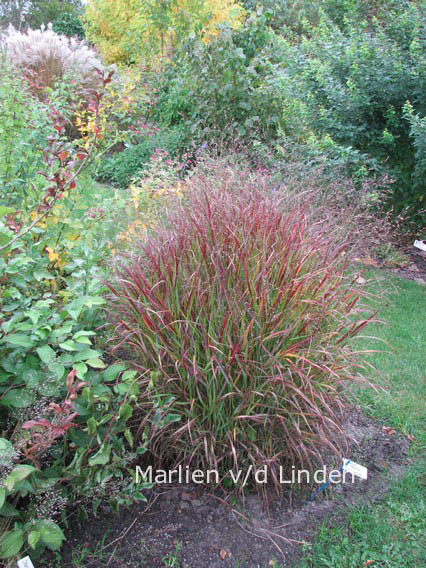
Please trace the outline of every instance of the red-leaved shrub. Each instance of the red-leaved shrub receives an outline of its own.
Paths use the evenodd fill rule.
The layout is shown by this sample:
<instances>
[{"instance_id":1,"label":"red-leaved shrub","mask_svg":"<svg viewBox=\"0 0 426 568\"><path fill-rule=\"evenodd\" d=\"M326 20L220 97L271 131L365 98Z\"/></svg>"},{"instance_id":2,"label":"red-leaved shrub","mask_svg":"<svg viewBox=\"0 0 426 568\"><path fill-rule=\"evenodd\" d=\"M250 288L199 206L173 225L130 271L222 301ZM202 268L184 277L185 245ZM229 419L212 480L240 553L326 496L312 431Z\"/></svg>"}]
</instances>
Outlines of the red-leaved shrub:
<instances>
[{"instance_id":1,"label":"red-leaved shrub","mask_svg":"<svg viewBox=\"0 0 426 568\"><path fill-rule=\"evenodd\" d=\"M228 470L267 465L272 479L279 491L278 466L314 467L324 450L339 453L343 438L340 424L344 384L356 380L357 357L346 343L369 322L359 307L360 291L346 274L342 253L346 244L333 242L328 225L311 219L309 202L296 199L291 210L278 195L262 186L262 178L246 176L243 180L226 171L220 176L194 176L189 184L187 198L168 215L166 226L145 242L116 269L115 281L109 283L111 312L119 345L127 345L136 368L142 372L138 434L147 436L156 467L175 467L179 464L193 468L216 469L225 475Z\"/></svg>"}]
</instances>

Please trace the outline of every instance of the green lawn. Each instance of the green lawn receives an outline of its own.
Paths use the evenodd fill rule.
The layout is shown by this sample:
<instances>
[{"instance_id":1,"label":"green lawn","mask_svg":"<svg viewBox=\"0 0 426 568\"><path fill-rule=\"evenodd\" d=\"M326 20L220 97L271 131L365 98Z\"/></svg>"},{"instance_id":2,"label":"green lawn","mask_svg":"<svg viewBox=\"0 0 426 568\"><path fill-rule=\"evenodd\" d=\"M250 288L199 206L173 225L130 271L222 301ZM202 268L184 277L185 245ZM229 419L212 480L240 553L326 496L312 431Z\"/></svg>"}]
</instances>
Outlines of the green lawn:
<instances>
[{"instance_id":1,"label":"green lawn","mask_svg":"<svg viewBox=\"0 0 426 568\"><path fill-rule=\"evenodd\" d=\"M386 388L386 392L364 389L356 394L365 412L415 438L411 448L411 463L403 477L394 482L384 501L378 505L363 505L352 509L345 525L323 526L312 547L301 562L302 568L313 567L358 568L363 567L420 567L425 565L425 545L424 474L426 467L424 456L425 442L426 336L426 286L398 278L391 278L377 272L368 274L372 281L368 286L370 292L382 295L380 317L387 321L386 325L374 324L368 330L367 334L383 339L386 343L379 348L385 352L371 354L369 359L378 371L370 374L370 379ZM362 339L357 342L362 348L371 348L372 340Z\"/></svg>"}]
</instances>

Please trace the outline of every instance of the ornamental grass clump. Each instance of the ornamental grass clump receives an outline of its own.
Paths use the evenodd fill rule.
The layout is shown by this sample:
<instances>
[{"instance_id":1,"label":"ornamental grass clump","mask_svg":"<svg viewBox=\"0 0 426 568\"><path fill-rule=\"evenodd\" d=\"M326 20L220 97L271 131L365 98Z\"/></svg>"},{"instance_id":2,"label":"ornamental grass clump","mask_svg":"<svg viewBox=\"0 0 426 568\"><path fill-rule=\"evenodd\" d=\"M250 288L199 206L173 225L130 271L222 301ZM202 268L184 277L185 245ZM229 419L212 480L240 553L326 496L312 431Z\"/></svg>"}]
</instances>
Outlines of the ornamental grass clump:
<instances>
[{"instance_id":1,"label":"ornamental grass clump","mask_svg":"<svg viewBox=\"0 0 426 568\"><path fill-rule=\"evenodd\" d=\"M93 88L99 86L94 69L102 70L103 66L93 50L84 42L74 38L69 38L54 32L51 24L38 30L28 29L25 33L16 30L11 24L0 38L6 57L12 66L20 69L34 91L38 93L43 91L46 87L53 88L58 80L62 80L67 74L73 82L77 83L86 88Z\"/></svg>"},{"instance_id":2,"label":"ornamental grass clump","mask_svg":"<svg viewBox=\"0 0 426 568\"><path fill-rule=\"evenodd\" d=\"M293 208L286 207L282 199L265 188L259 178L241 180L225 174L221 179L194 176L189 183L186 199L168 215L166 227L136 246L136 250L117 268L115 282L109 283L111 312L119 346L127 346L135 366L142 374L137 429L139 436L146 435L155 466L162 468L186 467L217 470L224 476L231 470L255 468L266 465L271 479L279 491L278 468L304 467L313 468L325 451L339 453L345 440L340 423L345 384L356 380L357 358L346 343L370 321L359 303L361 294L354 281L346 276L343 258L344 243L333 240L326 223L312 222L307 201L295 199Z\"/></svg>"}]
</instances>

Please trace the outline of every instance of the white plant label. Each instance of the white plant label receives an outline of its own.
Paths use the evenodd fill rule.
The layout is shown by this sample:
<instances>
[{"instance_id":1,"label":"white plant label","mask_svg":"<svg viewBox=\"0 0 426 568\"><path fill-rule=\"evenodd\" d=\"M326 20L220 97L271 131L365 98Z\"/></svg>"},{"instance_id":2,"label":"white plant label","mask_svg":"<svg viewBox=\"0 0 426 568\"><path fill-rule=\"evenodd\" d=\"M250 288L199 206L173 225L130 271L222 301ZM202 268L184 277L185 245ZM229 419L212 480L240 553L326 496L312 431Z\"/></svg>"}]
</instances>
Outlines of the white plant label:
<instances>
[{"instance_id":1,"label":"white plant label","mask_svg":"<svg viewBox=\"0 0 426 568\"><path fill-rule=\"evenodd\" d=\"M366 480L368 472L367 468L361 465L351 461L347 459L344 459L343 466L343 470L344 470L362 479Z\"/></svg>"},{"instance_id":2,"label":"white plant label","mask_svg":"<svg viewBox=\"0 0 426 568\"><path fill-rule=\"evenodd\" d=\"M414 248L415 247L423 251L426 251L426 241L419 240L415 240L414 244Z\"/></svg>"},{"instance_id":3,"label":"white plant label","mask_svg":"<svg viewBox=\"0 0 426 568\"><path fill-rule=\"evenodd\" d=\"M34 568L34 566L29 556L26 556L17 562L18 568Z\"/></svg>"}]
</instances>

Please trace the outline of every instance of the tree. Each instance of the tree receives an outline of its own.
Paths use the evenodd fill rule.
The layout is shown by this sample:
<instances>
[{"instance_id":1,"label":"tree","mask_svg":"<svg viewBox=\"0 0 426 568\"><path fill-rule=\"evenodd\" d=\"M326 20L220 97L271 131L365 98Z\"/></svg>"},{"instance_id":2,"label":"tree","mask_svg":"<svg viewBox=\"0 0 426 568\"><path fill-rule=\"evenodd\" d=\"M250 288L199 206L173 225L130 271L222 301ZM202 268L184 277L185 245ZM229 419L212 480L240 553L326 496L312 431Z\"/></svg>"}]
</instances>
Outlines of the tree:
<instances>
[{"instance_id":1,"label":"tree","mask_svg":"<svg viewBox=\"0 0 426 568\"><path fill-rule=\"evenodd\" d=\"M31 9L26 17L26 22L28 26L34 29L39 28L42 24L46 25L50 22L54 23L56 21L62 18L66 14L73 15L78 13L82 8L81 0L33 0L29 3L31 4Z\"/></svg>"},{"instance_id":2,"label":"tree","mask_svg":"<svg viewBox=\"0 0 426 568\"><path fill-rule=\"evenodd\" d=\"M16 28L20 28L24 22L24 15L28 4L28 0L3 0L0 4L0 27L2 28L7 27L10 23Z\"/></svg>"},{"instance_id":3,"label":"tree","mask_svg":"<svg viewBox=\"0 0 426 568\"><path fill-rule=\"evenodd\" d=\"M11 24L17 29L21 29L27 25L33 29L39 28L42 24L46 25L50 22L54 22L62 18L64 14L77 15L82 8L82 4L81 0L2 0L0 4L0 27L6 27Z\"/></svg>"},{"instance_id":4,"label":"tree","mask_svg":"<svg viewBox=\"0 0 426 568\"><path fill-rule=\"evenodd\" d=\"M163 56L171 49L183 42L192 33L200 34L206 40L217 33L217 26L223 23L228 23L235 28L242 20L244 11L235 0L89 0L85 12L86 31L89 38L101 51L107 62L131 63L142 58L146 60L159 55Z\"/></svg>"}]
</instances>

